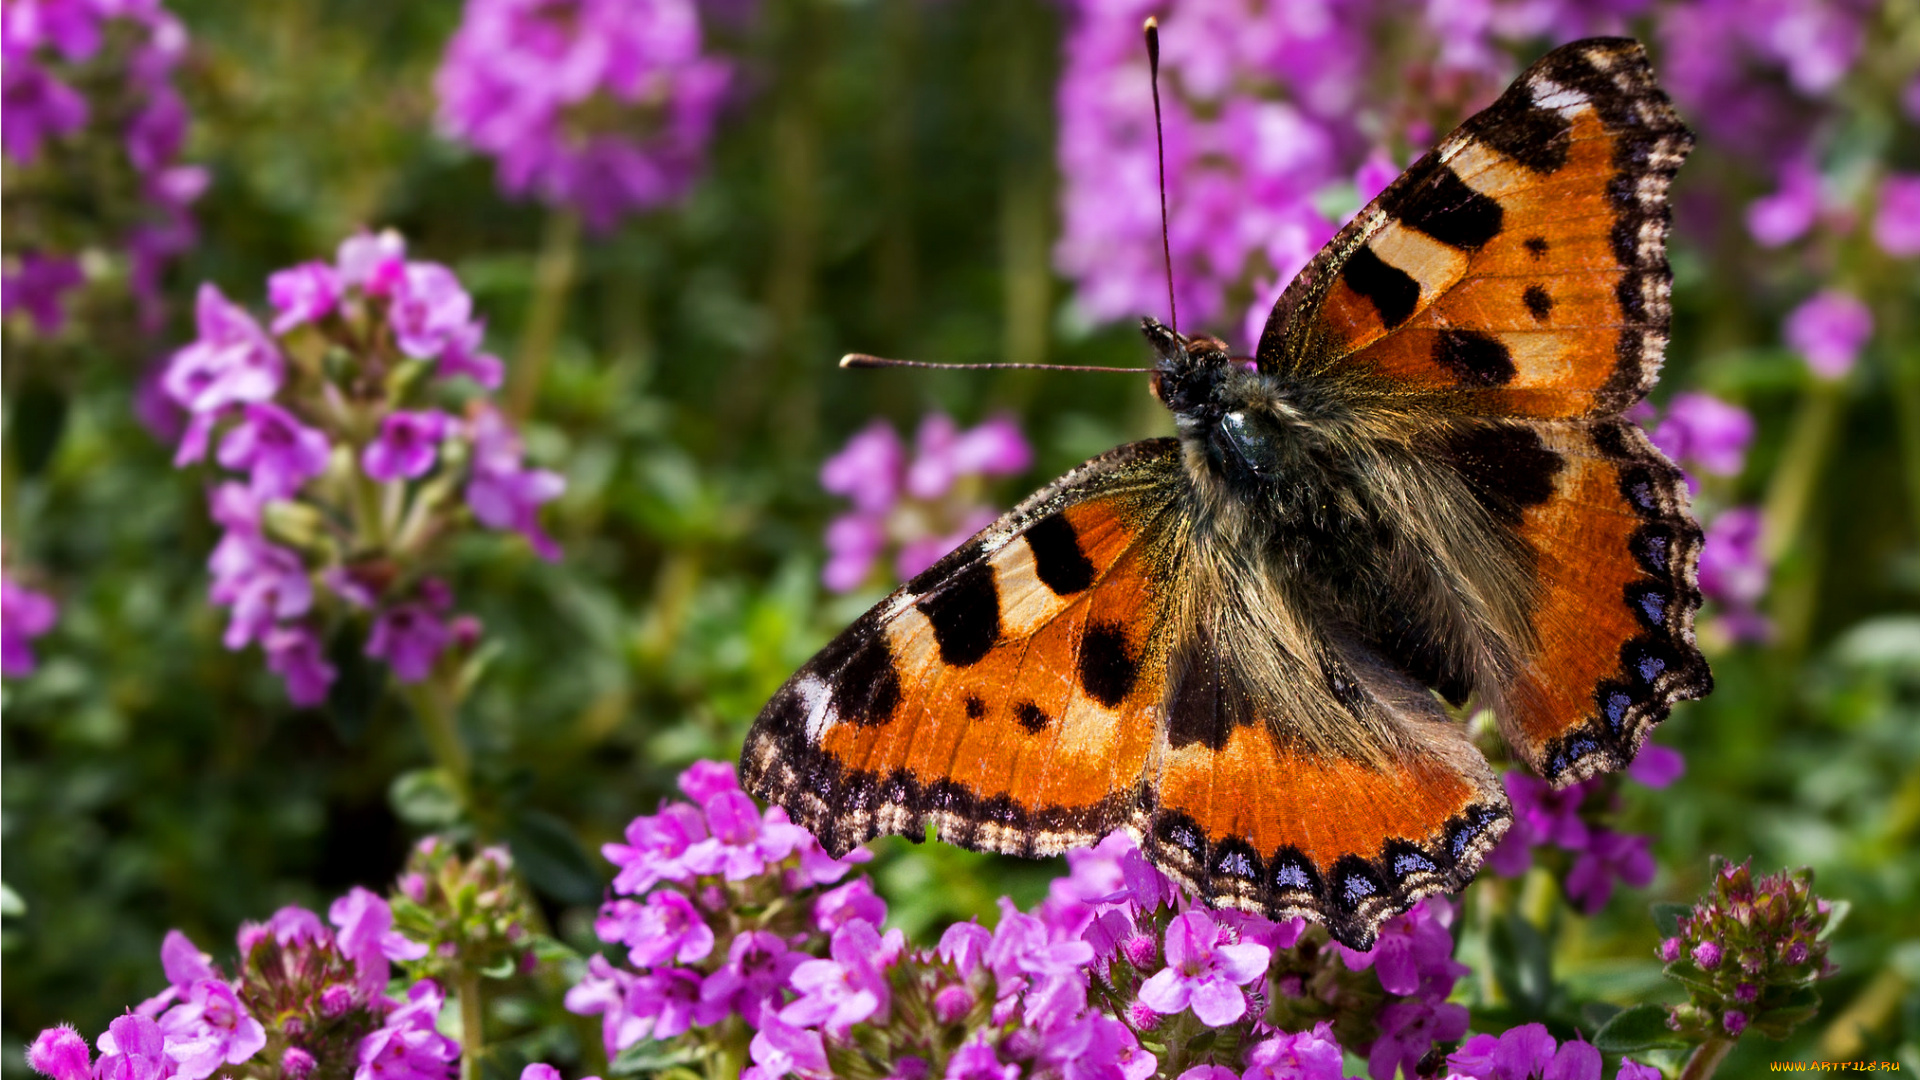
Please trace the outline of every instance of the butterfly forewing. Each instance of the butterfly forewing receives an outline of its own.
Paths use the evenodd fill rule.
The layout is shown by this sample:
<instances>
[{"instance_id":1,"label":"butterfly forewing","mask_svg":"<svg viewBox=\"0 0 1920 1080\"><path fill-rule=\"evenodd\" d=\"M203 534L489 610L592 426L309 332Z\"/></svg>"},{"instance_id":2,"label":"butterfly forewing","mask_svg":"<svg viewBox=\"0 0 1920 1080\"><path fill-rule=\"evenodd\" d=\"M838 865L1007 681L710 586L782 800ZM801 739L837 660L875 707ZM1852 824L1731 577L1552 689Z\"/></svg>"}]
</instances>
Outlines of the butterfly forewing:
<instances>
[{"instance_id":1,"label":"butterfly forewing","mask_svg":"<svg viewBox=\"0 0 1920 1080\"><path fill-rule=\"evenodd\" d=\"M1163 440L1126 446L1086 464L1034 496L870 611L789 681L767 705L749 736L742 761L752 791L784 806L836 853L883 832L919 836L931 825L942 839L978 849L1025 855L1050 854L1096 841L1135 815L1165 680L1160 612L1175 581L1162 564L1182 483L1176 442Z\"/></svg>"}]
</instances>

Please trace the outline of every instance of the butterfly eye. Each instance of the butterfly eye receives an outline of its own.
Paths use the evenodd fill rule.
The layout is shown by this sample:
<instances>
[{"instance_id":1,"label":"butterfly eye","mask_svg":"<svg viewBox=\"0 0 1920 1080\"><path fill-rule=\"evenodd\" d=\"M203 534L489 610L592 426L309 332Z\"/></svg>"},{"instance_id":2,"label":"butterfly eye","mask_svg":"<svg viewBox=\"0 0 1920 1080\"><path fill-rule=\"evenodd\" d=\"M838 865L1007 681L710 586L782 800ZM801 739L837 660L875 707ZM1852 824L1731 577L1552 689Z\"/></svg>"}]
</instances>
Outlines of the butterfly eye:
<instances>
[{"instance_id":1,"label":"butterfly eye","mask_svg":"<svg viewBox=\"0 0 1920 1080\"><path fill-rule=\"evenodd\" d=\"M1267 425L1249 417L1245 412L1236 410L1225 413L1221 418L1220 427L1222 435L1237 457L1252 471L1263 474L1273 471L1277 464L1277 457Z\"/></svg>"}]
</instances>

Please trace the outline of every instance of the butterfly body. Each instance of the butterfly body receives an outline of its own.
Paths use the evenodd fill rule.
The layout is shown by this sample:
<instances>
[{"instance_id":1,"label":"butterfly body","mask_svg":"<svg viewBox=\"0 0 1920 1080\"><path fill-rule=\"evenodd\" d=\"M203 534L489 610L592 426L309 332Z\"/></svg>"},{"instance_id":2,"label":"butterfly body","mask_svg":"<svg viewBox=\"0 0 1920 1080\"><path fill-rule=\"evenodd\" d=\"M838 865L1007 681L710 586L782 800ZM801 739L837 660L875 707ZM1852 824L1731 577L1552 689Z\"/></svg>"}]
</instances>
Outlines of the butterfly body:
<instances>
[{"instance_id":1,"label":"butterfly body","mask_svg":"<svg viewBox=\"0 0 1920 1080\"><path fill-rule=\"evenodd\" d=\"M1619 412L1651 386L1666 333L1665 185L1689 144L1633 42L1599 39L1554 51L1360 213L1280 298L1253 360L1145 319L1155 395L1173 412L1177 437L1121 446L1049 485L871 610L790 680L763 709L742 753L745 778L838 853L879 833L925 834L978 849L1039 856L1094 842L1115 828L1133 831L1154 863L1213 903L1323 922L1341 941L1364 948L1381 921L1426 894L1460 888L1507 827L1511 812L1495 771L1470 739L1459 706L1491 712L1515 755L1558 784L1624 765L1675 700L1705 693L1711 679L1691 637L1699 537L1679 474Z\"/></svg>"}]
</instances>

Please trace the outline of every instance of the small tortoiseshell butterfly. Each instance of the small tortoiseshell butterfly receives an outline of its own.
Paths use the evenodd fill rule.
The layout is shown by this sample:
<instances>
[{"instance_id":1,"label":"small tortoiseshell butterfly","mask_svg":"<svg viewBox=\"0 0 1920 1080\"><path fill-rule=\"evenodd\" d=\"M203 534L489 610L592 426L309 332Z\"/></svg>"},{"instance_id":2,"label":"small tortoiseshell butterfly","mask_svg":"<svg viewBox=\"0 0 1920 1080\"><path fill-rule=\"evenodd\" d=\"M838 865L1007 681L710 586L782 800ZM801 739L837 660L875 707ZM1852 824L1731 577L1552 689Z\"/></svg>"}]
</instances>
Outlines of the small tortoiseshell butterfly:
<instances>
[{"instance_id":1,"label":"small tortoiseshell butterfly","mask_svg":"<svg viewBox=\"0 0 1920 1080\"><path fill-rule=\"evenodd\" d=\"M1343 944L1368 948L1381 922L1425 895L1463 887L1511 821L1503 786L1450 706L1490 709L1514 753L1558 786L1625 766L1675 701L1705 695L1712 678L1693 637L1699 531L1681 474L1622 413L1653 386L1669 331L1668 185L1692 144L1635 40L1594 38L1553 50L1361 211L1289 286L1270 315L1252 361L1230 356L1223 342L1142 321L1157 356L1151 388L1174 414L1179 437L1132 443L1087 462L1033 496L868 612L788 681L764 708L743 747L742 770L753 793L783 806L837 855L883 832L1026 856L1052 855L1127 829L1157 867L1213 904L1323 922Z\"/></svg>"}]
</instances>

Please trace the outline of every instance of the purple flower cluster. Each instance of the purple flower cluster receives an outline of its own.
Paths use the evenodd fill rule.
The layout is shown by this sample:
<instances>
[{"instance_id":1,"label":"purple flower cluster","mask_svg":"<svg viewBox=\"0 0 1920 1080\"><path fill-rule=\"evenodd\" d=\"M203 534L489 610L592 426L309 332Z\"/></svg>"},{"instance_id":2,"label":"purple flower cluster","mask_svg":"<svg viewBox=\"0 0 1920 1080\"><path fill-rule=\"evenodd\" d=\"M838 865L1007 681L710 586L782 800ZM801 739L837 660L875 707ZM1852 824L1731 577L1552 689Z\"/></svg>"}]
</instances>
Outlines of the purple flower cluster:
<instances>
[{"instance_id":1,"label":"purple flower cluster","mask_svg":"<svg viewBox=\"0 0 1920 1080\"><path fill-rule=\"evenodd\" d=\"M497 158L499 184L516 197L531 191L547 202L575 207L594 228L610 228L622 215L664 204L684 192L699 172L729 78L729 66L704 54L698 8L692 0L468 0L461 26L450 43L437 79L440 126L449 136Z\"/></svg>"},{"instance_id":2,"label":"purple flower cluster","mask_svg":"<svg viewBox=\"0 0 1920 1080\"><path fill-rule=\"evenodd\" d=\"M207 184L203 169L176 164L188 124L185 106L172 84L172 73L187 50L183 26L155 0L17 0L0 12L0 59L5 60L0 93L0 151L4 151L10 190L63 192L34 207L22 227L9 226L5 266L0 271L0 309L7 317L24 310L40 334L54 335L64 326L63 296L85 280L78 259L86 247L126 253L128 279L148 327L159 321L158 276L165 262L191 245L194 230L186 209ZM72 206L87 206L85 214L71 214ZM36 179L22 184L26 171Z\"/></svg>"},{"instance_id":3,"label":"purple flower cluster","mask_svg":"<svg viewBox=\"0 0 1920 1080\"><path fill-rule=\"evenodd\" d=\"M1078 308L1096 322L1160 313L1166 300L1152 98L1140 27L1145 16L1157 15L1162 25L1161 79L1173 279L1180 316L1187 324L1244 330L1250 347L1279 291L1333 234L1339 215L1357 210L1427 146L1440 116L1488 103L1518 66L1507 45L1619 30L1621 18L1647 5L1641 0L1507 4L1486 0L1293 5L1249 19L1246 5L1230 0L1075 2L1057 97L1063 228L1054 263L1074 284ZM1395 53L1396 60L1423 58L1390 71L1367 68L1381 36L1423 35L1421 44Z\"/></svg>"},{"instance_id":4,"label":"purple flower cluster","mask_svg":"<svg viewBox=\"0 0 1920 1080\"><path fill-rule=\"evenodd\" d=\"M519 436L484 394L502 383L502 363L480 349L484 331L467 292L445 265L407 259L403 239L389 232L347 238L332 262L308 262L271 275L267 293L275 314L268 328L209 283L198 294L196 339L173 355L159 381L166 396L189 415L174 461L183 466L212 457L222 469L245 476L215 485L210 510L224 533L210 560L212 599L232 612L224 643L236 650L257 642L297 705L321 702L336 674L321 645L328 606L362 612L371 620L365 654L386 661L402 683L425 680L450 645L472 643L478 624L452 614L452 596L443 583L427 574L432 545L459 524L460 504L481 525L522 533L543 558L556 559L560 550L539 525L539 507L564 491L562 476L525 466ZM435 407L458 396L467 398L464 416Z\"/></svg>"},{"instance_id":5,"label":"purple flower cluster","mask_svg":"<svg viewBox=\"0 0 1920 1080\"><path fill-rule=\"evenodd\" d=\"M32 674L38 664L30 645L31 640L50 631L58 616L58 606L51 596L19 584L10 572L0 573L0 673L9 678L20 678Z\"/></svg>"},{"instance_id":6,"label":"purple flower cluster","mask_svg":"<svg viewBox=\"0 0 1920 1080\"><path fill-rule=\"evenodd\" d=\"M1844 378L1850 373L1872 333L1873 317L1865 303L1849 293L1829 289L1816 294L1789 314L1783 327L1783 336L1789 347L1802 356L1815 375L1823 379L1836 380Z\"/></svg>"},{"instance_id":7,"label":"purple flower cluster","mask_svg":"<svg viewBox=\"0 0 1920 1080\"><path fill-rule=\"evenodd\" d=\"M1513 1028L1497 1036L1489 1034L1475 1034L1447 1058L1448 1080L1601 1080L1604 1066L1600 1050L1582 1039L1558 1043L1542 1024L1534 1023ZM1625 1059L1616 1074L1616 1080L1662 1080L1662 1072L1651 1066Z\"/></svg>"},{"instance_id":8,"label":"purple flower cluster","mask_svg":"<svg viewBox=\"0 0 1920 1080\"><path fill-rule=\"evenodd\" d=\"M305 1080L318 1069L360 1080L450 1080L460 1047L434 1030L444 996L431 980L415 981L402 1000L387 996L391 961L421 959L427 950L392 930L392 914L384 900L358 887L330 906L328 923L306 908L284 907L264 924L245 924L238 933L239 974L230 980L178 929L167 934L160 956L169 987L113 1023L97 1042L102 1056L95 1062L84 1039L69 1026L43 1030L27 1053L32 1068L55 1080L200 1080L228 1067L252 1063L249 1073L277 1080Z\"/></svg>"},{"instance_id":9,"label":"purple flower cluster","mask_svg":"<svg viewBox=\"0 0 1920 1080\"><path fill-rule=\"evenodd\" d=\"M1526 874L1542 848L1567 852L1573 860L1564 873L1563 886L1569 899L1588 915L1599 912L1610 899L1617 881L1639 889L1651 883L1655 873L1649 837L1618 833L1599 822L1616 807L1614 781L1602 776L1560 789L1518 769L1505 774L1504 782L1513 810L1513 825L1486 860L1489 868L1504 878ZM1627 771L1627 777L1652 788L1664 788L1684 772L1684 762L1678 751L1648 742Z\"/></svg>"},{"instance_id":10,"label":"purple flower cluster","mask_svg":"<svg viewBox=\"0 0 1920 1080\"><path fill-rule=\"evenodd\" d=\"M1024 1076L1082 1080L1333 1078L1342 1076L1341 1028L1381 1080L1467 1032L1468 1011L1445 1000L1466 968L1452 959L1451 906L1432 897L1385 926L1375 947L1364 954L1332 945L1323 932L1239 912L1202 909L1149 863L1125 833L1068 855L1070 871L1031 912L1002 899L998 925L953 924L931 950L911 947L898 930L883 930L888 908L864 877L840 883L855 858L834 862L778 808L761 811L736 787L731 766L703 761L680 778L687 799L632 822L625 842L604 848L620 871L595 927L602 940L621 949L627 965L596 955L566 999L572 1011L600 1015L610 1056L645 1039L698 1039L725 1021L751 1029L749 1080L845 1075L849 1068L886 1069L889 1076L1003 1080Z\"/></svg>"},{"instance_id":11,"label":"purple flower cluster","mask_svg":"<svg viewBox=\"0 0 1920 1080\"><path fill-rule=\"evenodd\" d=\"M1817 1013L1818 998L1807 991L1836 970L1827 957L1826 935L1832 906L1812 892L1812 870L1754 877L1748 864L1717 864L1709 892L1678 921L1677 932L1661 942L1657 953L1666 966L1666 974L1687 988L1689 1002L1671 1008L1668 1027L1695 1038L1723 1035L1738 1037L1750 1028L1778 1041Z\"/></svg>"},{"instance_id":12,"label":"purple flower cluster","mask_svg":"<svg viewBox=\"0 0 1920 1080\"><path fill-rule=\"evenodd\" d=\"M843 593L866 583L883 553L894 548L893 572L903 581L919 573L999 516L982 498L983 479L1022 473L1033 463L1033 451L1014 420L999 415L965 431L943 413L925 416L917 432L912 459L893 425L878 419L853 436L820 470L820 483L827 492L849 498L854 508L829 524L826 535L829 558L821 577L828 588Z\"/></svg>"}]
</instances>

